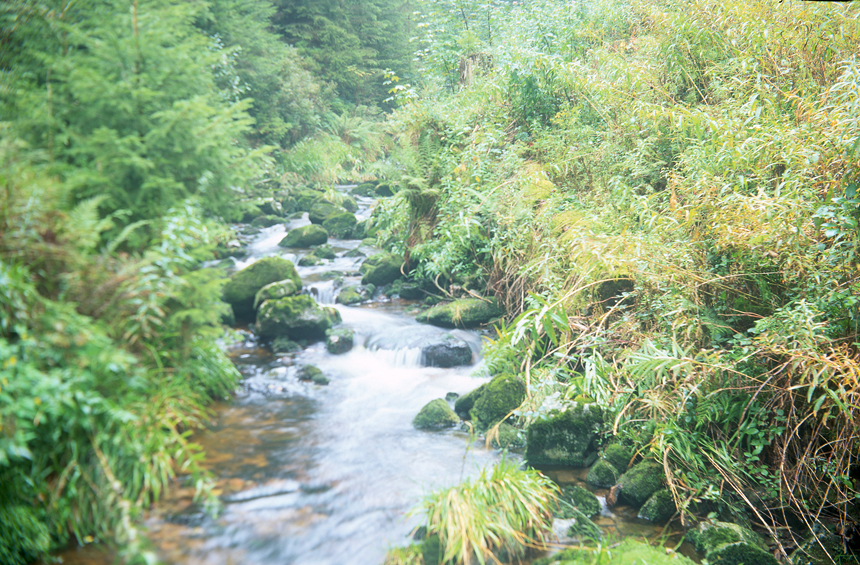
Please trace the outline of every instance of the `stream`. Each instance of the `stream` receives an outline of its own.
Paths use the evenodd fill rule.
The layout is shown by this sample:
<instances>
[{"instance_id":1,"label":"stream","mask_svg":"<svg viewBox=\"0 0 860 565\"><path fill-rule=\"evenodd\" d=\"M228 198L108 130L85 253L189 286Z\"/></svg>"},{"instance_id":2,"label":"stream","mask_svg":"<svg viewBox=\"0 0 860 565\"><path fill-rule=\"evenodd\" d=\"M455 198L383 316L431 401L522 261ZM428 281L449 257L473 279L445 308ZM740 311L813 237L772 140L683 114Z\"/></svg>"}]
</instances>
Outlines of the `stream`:
<instances>
[{"instance_id":1,"label":"stream","mask_svg":"<svg viewBox=\"0 0 860 565\"><path fill-rule=\"evenodd\" d=\"M160 558L173 565L381 565L389 548L408 545L410 533L422 518L409 512L428 492L457 484L500 459L501 453L459 429L442 432L418 431L410 422L425 403L451 392L463 394L490 380L480 372L482 335L475 331L447 330L415 322L420 304L382 297L354 307L334 304L339 284L358 283L361 257L351 257L357 248L366 256L376 251L354 240L328 240L338 256L322 266L297 267L306 289L319 302L339 309L344 326L355 330L355 348L341 356L328 353L323 343L314 344L291 356L275 356L248 331L241 331L244 341L230 347L230 353L244 380L233 401L216 404L210 427L192 438L206 451L205 467L212 472L223 507L218 516L207 515L193 500L194 488L179 481L145 522ZM446 333L453 333L473 348L474 365L448 369L420 367L420 343ZM308 224L307 213L299 220L261 230L247 241L248 256L236 263L237 270L264 256L277 254L296 263L308 250L289 250L276 246L287 230ZM663 529L636 519L634 510L617 507L594 519L615 539L629 535L652 538ZM317 366L331 382L326 387L298 380L297 370L306 363ZM558 482L584 484L585 470L547 469L546 473ZM358 197L358 220L368 217L375 200ZM563 543L566 524L558 520L556 530ZM75 563L74 556L66 552L65 563Z\"/></svg>"}]
</instances>

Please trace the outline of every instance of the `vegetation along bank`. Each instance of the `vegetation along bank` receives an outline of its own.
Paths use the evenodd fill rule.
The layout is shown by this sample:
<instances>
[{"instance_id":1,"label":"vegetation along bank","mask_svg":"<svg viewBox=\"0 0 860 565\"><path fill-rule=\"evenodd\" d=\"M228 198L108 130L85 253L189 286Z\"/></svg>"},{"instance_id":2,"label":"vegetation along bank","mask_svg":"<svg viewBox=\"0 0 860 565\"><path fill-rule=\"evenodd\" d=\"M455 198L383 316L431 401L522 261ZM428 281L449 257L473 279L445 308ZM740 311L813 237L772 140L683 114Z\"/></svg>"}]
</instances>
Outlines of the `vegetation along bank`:
<instances>
[{"instance_id":1,"label":"vegetation along bank","mask_svg":"<svg viewBox=\"0 0 860 565\"><path fill-rule=\"evenodd\" d=\"M454 410L490 441L523 441L528 466L590 467L589 483L682 527L708 563L827 562L851 558L857 521L858 289L860 82L856 4L661 0L618 2L505 1L239 2L135 2L10 2L0 10L0 180L0 497L2 561L24 564L69 542L113 541L129 560L148 555L139 520L176 474L191 476L205 498L208 482L188 432L204 424L211 399L228 397L240 377L218 344L228 314L222 267L201 267L232 252L231 221L267 222L301 210L316 215L323 229L365 236L389 253L410 290L431 302L468 298L480 307L498 309L497 331L484 352L492 382ZM420 502L427 530L420 544L389 553L391 564L509 560L549 540L555 499L562 496L584 540L600 534L588 526L591 511L532 469L500 464L474 480ZM626 542L613 550L587 544L546 559L551 563L677 559L663 551ZM331 188L340 180L384 197L361 228L321 204L349 208ZM448 306L451 325L466 323L468 310ZM497 515L482 509L508 503L521 509ZM429 309L428 322L446 315Z\"/></svg>"}]
</instances>

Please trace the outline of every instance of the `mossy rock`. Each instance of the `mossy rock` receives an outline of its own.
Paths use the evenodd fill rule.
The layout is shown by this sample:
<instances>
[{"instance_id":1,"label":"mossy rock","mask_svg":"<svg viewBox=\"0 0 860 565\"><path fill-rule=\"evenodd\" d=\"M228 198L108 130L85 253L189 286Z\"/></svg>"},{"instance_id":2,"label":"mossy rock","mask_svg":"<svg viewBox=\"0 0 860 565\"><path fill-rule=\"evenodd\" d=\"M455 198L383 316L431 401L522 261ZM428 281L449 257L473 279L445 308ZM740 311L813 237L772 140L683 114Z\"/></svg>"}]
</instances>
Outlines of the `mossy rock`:
<instances>
[{"instance_id":1,"label":"mossy rock","mask_svg":"<svg viewBox=\"0 0 860 565\"><path fill-rule=\"evenodd\" d=\"M421 287L413 283L404 282L400 287L399 291L399 295L401 299L408 300L421 300L424 296L424 292Z\"/></svg>"},{"instance_id":2,"label":"mossy rock","mask_svg":"<svg viewBox=\"0 0 860 565\"><path fill-rule=\"evenodd\" d=\"M659 547L655 547L643 542L628 538L623 540L620 544L598 549L570 548L554 555L536 560L532 565L593 565L597 563L604 565L695 565L694 561L678 553L667 553L665 549Z\"/></svg>"},{"instance_id":3,"label":"mossy rock","mask_svg":"<svg viewBox=\"0 0 860 565\"><path fill-rule=\"evenodd\" d=\"M336 254L333 248L329 245L321 245L313 249L313 254L320 258L325 259L332 260L336 258Z\"/></svg>"},{"instance_id":4,"label":"mossy rock","mask_svg":"<svg viewBox=\"0 0 860 565\"><path fill-rule=\"evenodd\" d=\"M488 323L502 316L504 312L495 301L486 301L474 298L464 298L447 303L435 305L415 318L420 322L446 328L474 328Z\"/></svg>"},{"instance_id":5,"label":"mossy rock","mask_svg":"<svg viewBox=\"0 0 860 565\"><path fill-rule=\"evenodd\" d=\"M271 283L263 287L256 293L253 306L255 311L266 300L282 298L298 294L301 290L301 284L297 285L295 280L291 279L284 280Z\"/></svg>"},{"instance_id":6,"label":"mossy rock","mask_svg":"<svg viewBox=\"0 0 860 565\"><path fill-rule=\"evenodd\" d=\"M471 420L471 411L478 399L482 396L489 383L485 383L473 390L459 397L455 403L454 409L458 416L464 420Z\"/></svg>"},{"instance_id":7,"label":"mossy rock","mask_svg":"<svg viewBox=\"0 0 860 565\"><path fill-rule=\"evenodd\" d=\"M483 392L477 400L471 410L471 418L476 421L477 429L485 430L496 423L502 421L512 411L521 405L526 396L526 386L524 381L515 375L500 375L489 382Z\"/></svg>"},{"instance_id":8,"label":"mossy rock","mask_svg":"<svg viewBox=\"0 0 860 565\"><path fill-rule=\"evenodd\" d=\"M344 211L329 215L322 223L322 227L328 232L330 236L343 239L352 237L353 232L357 222L356 217L350 212Z\"/></svg>"},{"instance_id":9,"label":"mossy rock","mask_svg":"<svg viewBox=\"0 0 860 565\"><path fill-rule=\"evenodd\" d=\"M653 522L660 523L664 523L671 519L676 512L675 502L671 492L667 489L661 489L651 495L639 511L638 517Z\"/></svg>"},{"instance_id":10,"label":"mossy rock","mask_svg":"<svg viewBox=\"0 0 860 565\"><path fill-rule=\"evenodd\" d=\"M718 521L700 523L698 527L688 532L687 538L694 546L698 552L706 555L718 547L727 544L732 544L741 542L765 549L766 545L761 537L750 529L738 524Z\"/></svg>"},{"instance_id":11,"label":"mossy rock","mask_svg":"<svg viewBox=\"0 0 860 565\"><path fill-rule=\"evenodd\" d=\"M389 284L402 276L401 270L401 266L403 262L401 258L392 254L383 253L374 255L365 260L360 269L364 275L361 282L365 285L370 284L380 287Z\"/></svg>"},{"instance_id":12,"label":"mossy rock","mask_svg":"<svg viewBox=\"0 0 860 565\"><path fill-rule=\"evenodd\" d=\"M418 429L425 430L440 430L452 427L459 423L459 419L444 399L439 398L431 401L424 406L415 417L412 422L413 426Z\"/></svg>"},{"instance_id":13,"label":"mossy rock","mask_svg":"<svg viewBox=\"0 0 860 565\"><path fill-rule=\"evenodd\" d=\"M619 443L612 443L605 448L604 451L603 458L607 461L620 473L624 473L628 468L628 466L633 456L633 452L631 448L626 447Z\"/></svg>"},{"instance_id":14,"label":"mossy rock","mask_svg":"<svg viewBox=\"0 0 860 565\"><path fill-rule=\"evenodd\" d=\"M567 485L561 488L560 500L579 510L585 515L590 518L600 513L601 505L597 497L588 490L583 487L576 485ZM564 512L560 517L569 519L568 512Z\"/></svg>"},{"instance_id":15,"label":"mossy rock","mask_svg":"<svg viewBox=\"0 0 860 565\"><path fill-rule=\"evenodd\" d=\"M346 212L343 208L325 200L321 200L314 203L309 210L309 220L314 224L321 224L329 217L335 214Z\"/></svg>"},{"instance_id":16,"label":"mossy rock","mask_svg":"<svg viewBox=\"0 0 860 565\"><path fill-rule=\"evenodd\" d=\"M347 195L343 195L341 199L340 206L348 212L352 213L354 214L358 210L358 206L356 200L352 197Z\"/></svg>"},{"instance_id":17,"label":"mossy rock","mask_svg":"<svg viewBox=\"0 0 860 565\"><path fill-rule=\"evenodd\" d=\"M311 266L315 266L323 264L324 260L317 256L313 253L308 253L300 258L298 262L298 266L305 266L303 267Z\"/></svg>"},{"instance_id":18,"label":"mossy rock","mask_svg":"<svg viewBox=\"0 0 860 565\"><path fill-rule=\"evenodd\" d=\"M619 476L618 471L609 463L605 459L600 459L591 467L585 481L591 486L599 488L610 488L616 484Z\"/></svg>"},{"instance_id":19,"label":"mossy rock","mask_svg":"<svg viewBox=\"0 0 860 565\"><path fill-rule=\"evenodd\" d=\"M319 368L311 365L305 365L299 369L297 376L299 380L306 381L310 381L320 385L326 385L330 383L330 381Z\"/></svg>"},{"instance_id":20,"label":"mossy rock","mask_svg":"<svg viewBox=\"0 0 860 565\"><path fill-rule=\"evenodd\" d=\"M294 209L305 212L309 212L315 203L323 199L323 193L312 189L296 189L290 193L296 202Z\"/></svg>"},{"instance_id":21,"label":"mossy rock","mask_svg":"<svg viewBox=\"0 0 860 565\"><path fill-rule=\"evenodd\" d=\"M653 461L642 461L632 467L619 478L618 483L621 487L619 498L622 502L637 507L641 506L656 492L662 488L664 479L664 470L661 465Z\"/></svg>"},{"instance_id":22,"label":"mossy rock","mask_svg":"<svg viewBox=\"0 0 860 565\"><path fill-rule=\"evenodd\" d=\"M286 236L278 243L278 246L288 248L307 248L313 246L325 244L328 239L328 233L322 226L311 224L294 229L288 232Z\"/></svg>"},{"instance_id":23,"label":"mossy rock","mask_svg":"<svg viewBox=\"0 0 860 565\"><path fill-rule=\"evenodd\" d=\"M357 304L365 300L358 287L352 286L341 289L336 298L336 303L344 305L350 305Z\"/></svg>"},{"instance_id":24,"label":"mossy rock","mask_svg":"<svg viewBox=\"0 0 860 565\"><path fill-rule=\"evenodd\" d=\"M363 182L357 186L352 189L351 193L356 196L369 197L367 196L375 195L376 182Z\"/></svg>"},{"instance_id":25,"label":"mossy rock","mask_svg":"<svg viewBox=\"0 0 860 565\"><path fill-rule=\"evenodd\" d=\"M376 195L383 197L388 197L393 196L394 192L391 183L387 182L380 182L375 188Z\"/></svg>"},{"instance_id":26,"label":"mossy rock","mask_svg":"<svg viewBox=\"0 0 860 565\"><path fill-rule=\"evenodd\" d=\"M493 445L498 448L505 449L523 448L526 444L524 431L513 426L507 423L500 423L498 430L498 436L493 438Z\"/></svg>"},{"instance_id":27,"label":"mossy rock","mask_svg":"<svg viewBox=\"0 0 860 565\"><path fill-rule=\"evenodd\" d=\"M331 308L322 308L309 295L300 295L265 301L261 304L257 316L257 334L264 338L274 338L284 336L294 340L316 341L324 339L327 331L336 323L340 321L339 313Z\"/></svg>"},{"instance_id":28,"label":"mossy rock","mask_svg":"<svg viewBox=\"0 0 860 565\"><path fill-rule=\"evenodd\" d=\"M251 225L255 227L269 227L283 223L283 218L279 216L271 215L260 215L252 221Z\"/></svg>"},{"instance_id":29,"label":"mossy rock","mask_svg":"<svg viewBox=\"0 0 860 565\"><path fill-rule=\"evenodd\" d=\"M302 285L301 280L292 262L279 257L266 257L252 264L233 275L222 290L223 300L232 306L237 321L249 321L253 319L255 313L254 302L257 292L265 286L271 283L288 279L293 281L299 289Z\"/></svg>"},{"instance_id":30,"label":"mossy rock","mask_svg":"<svg viewBox=\"0 0 860 565\"><path fill-rule=\"evenodd\" d=\"M599 541L603 539L603 533L599 526L595 525L586 514L580 510L572 507L568 512L568 519L573 520L567 531L567 535L571 537L576 538L582 541L589 540Z\"/></svg>"},{"instance_id":31,"label":"mossy rock","mask_svg":"<svg viewBox=\"0 0 860 565\"><path fill-rule=\"evenodd\" d=\"M770 552L766 551L755 545L744 542L738 542L720 545L705 555L709 565L780 565L779 562Z\"/></svg>"},{"instance_id":32,"label":"mossy rock","mask_svg":"<svg viewBox=\"0 0 860 565\"><path fill-rule=\"evenodd\" d=\"M603 422L603 414L600 408L595 405L576 405L562 412L555 411L546 419L535 422L529 427L525 458L529 465L537 466L544 465L561 465L578 468L587 467L597 453L593 446L599 427Z\"/></svg>"},{"instance_id":33,"label":"mossy rock","mask_svg":"<svg viewBox=\"0 0 860 565\"><path fill-rule=\"evenodd\" d=\"M328 352L337 355L345 353L351 350L354 344L354 331L347 328L329 329L326 334L326 348Z\"/></svg>"},{"instance_id":34,"label":"mossy rock","mask_svg":"<svg viewBox=\"0 0 860 565\"><path fill-rule=\"evenodd\" d=\"M32 509L23 505L2 505L0 509L0 561L3 565L26 565L46 556L50 545L50 537L48 527L40 520Z\"/></svg>"},{"instance_id":35,"label":"mossy rock","mask_svg":"<svg viewBox=\"0 0 860 565\"><path fill-rule=\"evenodd\" d=\"M442 565L442 559L444 555L444 549L437 534L429 535L421 542L421 553L423 565Z\"/></svg>"},{"instance_id":36,"label":"mossy rock","mask_svg":"<svg viewBox=\"0 0 860 565\"><path fill-rule=\"evenodd\" d=\"M834 563L856 563L860 562L860 555L847 554L843 552L841 537L831 534L819 535L818 539L811 537L804 541L790 556L790 563L793 565L831 565Z\"/></svg>"},{"instance_id":37,"label":"mossy rock","mask_svg":"<svg viewBox=\"0 0 860 565\"><path fill-rule=\"evenodd\" d=\"M271 346L272 351L276 354L285 354L294 353L299 351L303 348L297 343L284 336L273 339Z\"/></svg>"}]
</instances>

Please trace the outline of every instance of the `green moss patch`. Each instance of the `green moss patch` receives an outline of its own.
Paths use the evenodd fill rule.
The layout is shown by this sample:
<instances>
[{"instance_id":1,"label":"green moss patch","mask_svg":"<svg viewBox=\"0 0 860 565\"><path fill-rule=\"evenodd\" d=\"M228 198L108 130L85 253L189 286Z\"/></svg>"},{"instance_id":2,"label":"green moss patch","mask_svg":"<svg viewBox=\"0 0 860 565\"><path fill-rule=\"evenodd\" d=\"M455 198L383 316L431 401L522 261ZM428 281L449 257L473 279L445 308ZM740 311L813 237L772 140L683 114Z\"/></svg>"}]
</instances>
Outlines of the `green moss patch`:
<instances>
[{"instance_id":1,"label":"green moss patch","mask_svg":"<svg viewBox=\"0 0 860 565\"><path fill-rule=\"evenodd\" d=\"M253 320L255 311L254 304L255 297L258 291L268 284L289 279L300 289L302 285L301 280L292 262L279 257L266 257L252 264L233 275L222 290L223 300L232 306L237 321L248 321Z\"/></svg>"},{"instance_id":2,"label":"green moss patch","mask_svg":"<svg viewBox=\"0 0 860 565\"><path fill-rule=\"evenodd\" d=\"M484 430L501 421L513 410L521 405L526 396L526 385L519 377L512 375L500 375L488 383L482 394L477 398L471 411L471 418L476 421L478 428Z\"/></svg>"},{"instance_id":3,"label":"green moss patch","mask_svg":"<svg viewBox=\"0 0 860 565\"><path fill-rule=\"evenodd\" d=\"M290 248L305 248L326 243L328 239L328 232L321 226L313 224L304 226L292 230L277 244L281 247Z\"/></svg>"},{"instance_id":4,"label":"green moss patch","mask_svg":"<svg viewBox=\"0 0 860 565\"><path fill-rule=\"evenodd\" d=\"M599 427L603 422L602 411L596 405L576 406L562 412L556 412L545 420L535 422L528 430L527 448L525 456L528 463L535 466L546 465L562 465L579 468L587 466L589 460L593 460L595 452L593 445Z\"/></svg>"},{"instance_id":5,"label":"green moss patch","mask_svg":"<svg viewBox=\"0 0 860 565\"><path fill-rule=\"evenodd\" d=\"M435 305L415 318L420 322L447 328L472 328L484 325L502 316L504 312L494 300L488 301L472 298L466 298L443 304Z\"/></svg>"},{"instance_id":6,"label":"green moss patch","mask_svg":"<svg viewBox=\"0 0 860 565\"><path fill-rule=\"evenodd\" d=\"M439 398L431 401L423 407L415 417L412 423L415 428L425 430L440 430L452 427L459 423L459 419L444 399Z\"/></svg>"}]
</instances>

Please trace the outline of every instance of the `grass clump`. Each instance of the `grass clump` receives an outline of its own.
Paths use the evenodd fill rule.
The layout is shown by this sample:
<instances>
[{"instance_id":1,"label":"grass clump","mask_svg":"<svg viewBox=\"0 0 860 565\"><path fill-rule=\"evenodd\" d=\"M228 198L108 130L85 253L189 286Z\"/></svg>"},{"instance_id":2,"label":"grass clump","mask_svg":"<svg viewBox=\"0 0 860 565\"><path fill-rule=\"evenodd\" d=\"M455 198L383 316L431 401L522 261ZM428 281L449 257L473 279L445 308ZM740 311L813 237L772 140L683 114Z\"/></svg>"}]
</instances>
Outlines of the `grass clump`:
<instances>
[{"instance_id":1,"label":"grass clump","mask_svg":"<svg viewBox=\"0 0 860 565\"><path fill-rule=\"evenodd\" d=\"M543 548L552 532L552 512L557 500L557 486L537 471L521 469L512 461L502 460L490 469L484 468L477 478L427 496L417 509L426 515L426 527L428 535L438 535L442 550L441 563L487 563L495 560L494 555L504 552L508 555L523 555L527 548Z\"/></svg>"}]
</instances>

